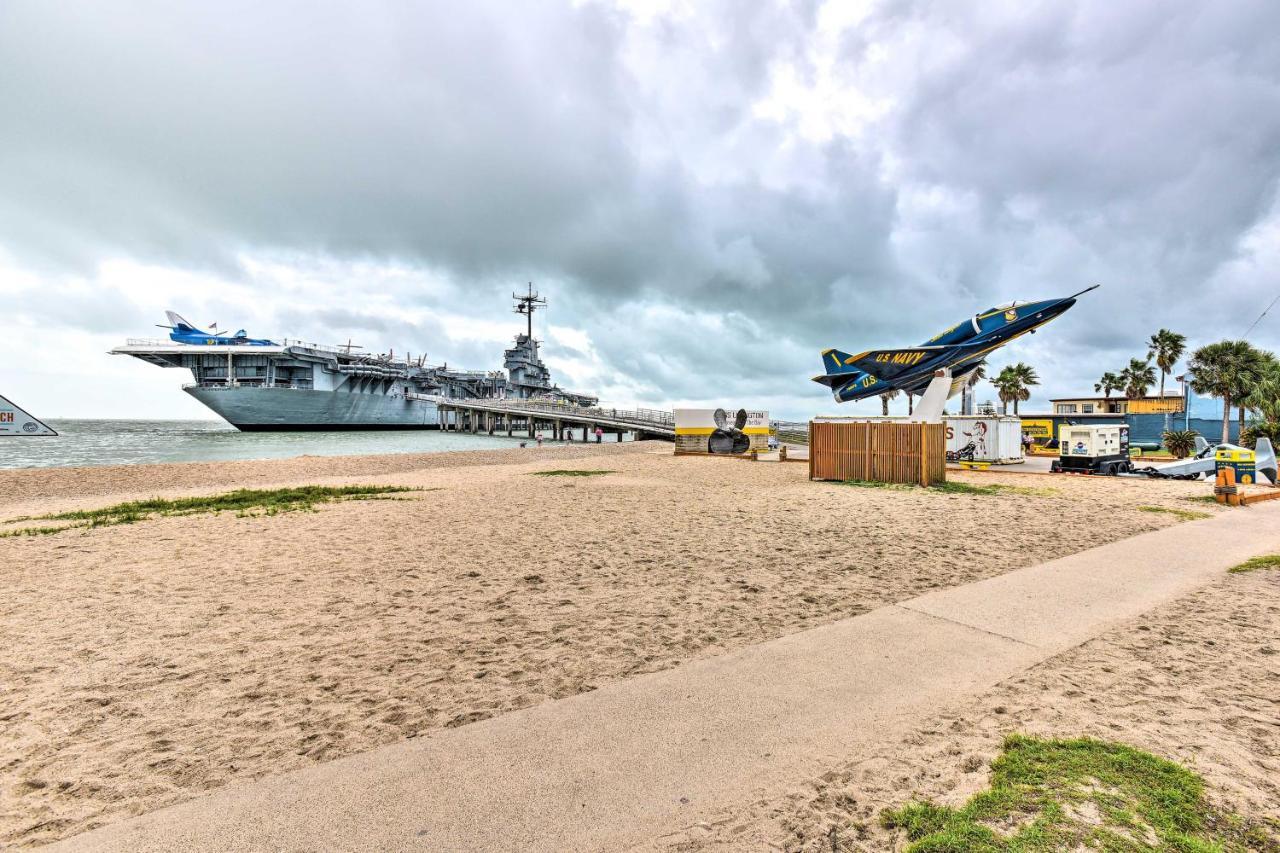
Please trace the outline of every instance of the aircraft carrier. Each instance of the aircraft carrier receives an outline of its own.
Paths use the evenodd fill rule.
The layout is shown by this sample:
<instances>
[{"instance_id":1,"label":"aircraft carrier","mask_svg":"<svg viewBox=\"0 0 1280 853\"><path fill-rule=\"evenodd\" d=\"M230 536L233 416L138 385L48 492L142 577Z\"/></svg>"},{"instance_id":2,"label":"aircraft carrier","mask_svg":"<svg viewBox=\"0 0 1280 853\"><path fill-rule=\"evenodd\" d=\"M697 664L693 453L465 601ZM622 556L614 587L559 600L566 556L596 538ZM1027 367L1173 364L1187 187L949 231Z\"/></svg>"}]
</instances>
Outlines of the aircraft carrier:
<instances>
[{"instance_id":1,"label":"aircraft carrier","mask_svg":"<svg viewBox=\"0 0 1280 853\"><path fill-rule=\"evenodd\" d=\"M515 336L514 346L505 350L503 370L473 371L426 364L425 356L396 358L394 354L359 353L356 346L325 346L293 340L250 339L241 331L228 335L202 331L169 311L169 340L131 339L110 353L132 356L158 366L190 370L194 380L182 389L241 431L438 429L437 403L450 400L534 398L583 406L595 405L596 397L566 391L553 384L550 372L539 356L539 343L532 335L532 316L546 301L530 288L526 294L514 294L516 312L526 316L526 332Z\"/></svg>"}]
</instances>

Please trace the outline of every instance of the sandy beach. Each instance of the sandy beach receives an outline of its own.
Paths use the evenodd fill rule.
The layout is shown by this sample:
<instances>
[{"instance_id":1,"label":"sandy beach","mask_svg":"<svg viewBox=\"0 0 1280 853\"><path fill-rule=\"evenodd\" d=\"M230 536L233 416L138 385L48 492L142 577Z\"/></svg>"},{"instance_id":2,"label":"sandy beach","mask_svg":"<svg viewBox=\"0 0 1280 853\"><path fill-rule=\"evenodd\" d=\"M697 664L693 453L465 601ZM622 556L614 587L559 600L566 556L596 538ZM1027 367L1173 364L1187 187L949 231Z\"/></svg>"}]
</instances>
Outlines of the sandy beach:
<instances>
[{"instance_id":1,"label":"sandy beach","mask_svg":"<svg viewBox=\"0 0 1280 853\"><path fill-rule=\"evenodd\" d=\"M1176 514L1139 510L1140 506L1214 513L1206 484L957 473L955 482L1014 487L998 494L957 494L808 483L805 466L672 456L669 444L643 443L467 453L0 472L0 519L101 506L141 496L207 494L238 487L295 484L386 484L421 488L396 500L338 503L276 516L195 515L0 541L0 639L11 652L0 663L4 726L0 737L0 842L42 844L182 800L228 783L288 770L477 720L834 621L934 589L974 581L1181 521ZM688 844L802 841L842 816L823 805L834 784L867 788L856 800L868 810L915 790L927 795L968 790L983 774L954 770L985 759L1009 727L1101 728L1155 749L1164 722L1204 733L1203 759L1230 775L1232 742L1239 762L1261 761L1230 793L1273 811L1275 790L1256 782L1275 761L1274 727L1251 719L1263 709L1242 705L1233 717L1211 702L1175 696L1169 665L1210 692L1216 682L1203 674L1239 643L1251 664L1216 675L1243 686L1275 669L1257 633L1276 630L1275 576L1235 578L1145 626L1086 645L921 736L914 750L890 747L883 768L834 768L832 778L782 803L756 806L731 819L735 841L715 827ZM1082 684L1111 685L1129 717L1068 694ZM593 477L530 476L554 468L607 469ZM1178 656L1157 639L1179 630ZM1211 734L1232 718L1236 740ZM863 810L846 810L850 822L867 822Z\"/></svg>"},{"instance_id":2,"label":"sandy beach","mask_svg":"<svg viewBox=\"0 0 1280 853\"><path fill-rule=\"evenodd\" d=\"M890 744L872 760L836 766L782 798L749 804L657 844L660 849L689 851L770 850L829 852L834 831L839 851L878 851L903 849L904 835L880 826L880 812L920 798L955 807L988 786L990 764L999 754L1004 736L1014 732L1049 738L1085 736L1130 744L1185 765L1206 779L1209 801L1221 810L1280 827L1280 617L1280 573L1263 571L1225 577L1208 587L1154 611L1126 627L1090 641L941 714L901 742Z\"/></svg>"}]
</instances>

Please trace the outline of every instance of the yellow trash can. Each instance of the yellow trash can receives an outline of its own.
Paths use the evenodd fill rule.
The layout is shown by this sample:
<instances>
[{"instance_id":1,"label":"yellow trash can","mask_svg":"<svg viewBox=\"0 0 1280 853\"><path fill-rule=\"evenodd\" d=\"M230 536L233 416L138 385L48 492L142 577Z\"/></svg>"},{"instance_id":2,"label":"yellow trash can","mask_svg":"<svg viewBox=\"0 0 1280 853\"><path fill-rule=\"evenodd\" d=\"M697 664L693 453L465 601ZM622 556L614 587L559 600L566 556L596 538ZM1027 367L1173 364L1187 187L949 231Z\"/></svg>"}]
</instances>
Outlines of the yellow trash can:
<instances>
[{"instance_id":1,"label":"yellow trash can","mask_svg":"<svg viewBox=\"0 0 1280 853\"><path fill-rule=\"evenodd\" d=\"M1239 484L1253 484L1256 480L1256 456L1255 451L1247 449L1221 449L1215 452L1216 469L1231 468L1235 471L1235 481Z\"/></svg>"}]
</instances>

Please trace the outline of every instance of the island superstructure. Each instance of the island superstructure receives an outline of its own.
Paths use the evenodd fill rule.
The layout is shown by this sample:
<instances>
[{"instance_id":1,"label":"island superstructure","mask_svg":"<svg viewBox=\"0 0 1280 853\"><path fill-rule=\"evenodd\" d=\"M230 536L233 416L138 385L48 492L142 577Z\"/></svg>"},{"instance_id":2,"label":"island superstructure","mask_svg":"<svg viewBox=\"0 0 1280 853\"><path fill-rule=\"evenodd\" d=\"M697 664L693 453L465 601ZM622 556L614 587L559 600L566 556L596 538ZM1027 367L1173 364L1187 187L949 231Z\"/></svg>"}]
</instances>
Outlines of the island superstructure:
<instances>
[{"instance_id":1,"label":"island superstructure","mask_svg":"<svg viewBox=\"0 0 1280 853\"><path fill-rule=\"evenodd\" d=\"M533 337L532 316L547 301L529 288L526 294L513 294L517 312L526 316L526 332L515 336L514 346L504 352L504 370L487 371L461 370L442 365L428 365L425 358L356 352L356 346L326 346L293 340L250 339L241 331L229 336L202 331L169 311L169 340L132 339L110 353L128 355L159 366L191 370L193 380L182 389L242 431L414 429L439 427L438 402L477 399L541 399L589 407L598 401L594 396L566 391L553 384L550 371L540 358L540 343Z\"/></svg>"}]
</instances>

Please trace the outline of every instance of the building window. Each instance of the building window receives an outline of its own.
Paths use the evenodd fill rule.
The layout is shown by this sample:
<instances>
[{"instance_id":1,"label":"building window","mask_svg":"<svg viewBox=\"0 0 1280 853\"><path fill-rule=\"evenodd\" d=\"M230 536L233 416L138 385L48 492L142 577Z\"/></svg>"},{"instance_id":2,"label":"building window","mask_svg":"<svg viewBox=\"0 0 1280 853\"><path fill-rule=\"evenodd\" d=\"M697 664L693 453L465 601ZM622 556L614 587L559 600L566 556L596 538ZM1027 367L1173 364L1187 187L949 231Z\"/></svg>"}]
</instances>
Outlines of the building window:
<instances>
[{"instance_id":1,"label":"building window","mask_svg":"<svg viewBox=\"0 0 1280 853\"><path fill-rule=\"evenodd\" d=\"M1076 404L1058 403L1055 410L1057 414L1071 414L1076 412Z\"/></svg>"},{"instance_id":2,"label":"building window","mask_svg":"<svg viewBox=\"0 0 1280 853\"><path fill-rule=\"evenodd\" d=\"M1094 413L1094 404L1090 403L1083 403L1081 409L1082 413L1089 414Z\"/></svg>"}]
</instances>

